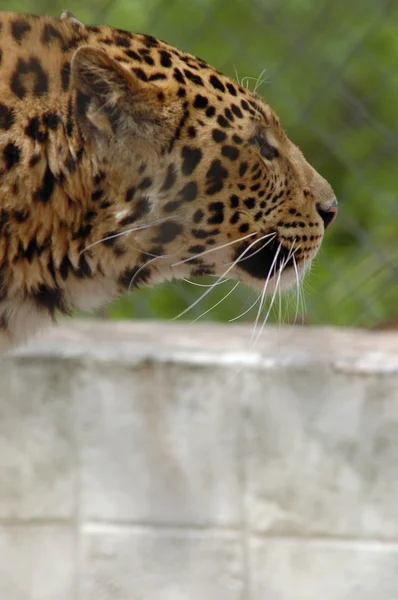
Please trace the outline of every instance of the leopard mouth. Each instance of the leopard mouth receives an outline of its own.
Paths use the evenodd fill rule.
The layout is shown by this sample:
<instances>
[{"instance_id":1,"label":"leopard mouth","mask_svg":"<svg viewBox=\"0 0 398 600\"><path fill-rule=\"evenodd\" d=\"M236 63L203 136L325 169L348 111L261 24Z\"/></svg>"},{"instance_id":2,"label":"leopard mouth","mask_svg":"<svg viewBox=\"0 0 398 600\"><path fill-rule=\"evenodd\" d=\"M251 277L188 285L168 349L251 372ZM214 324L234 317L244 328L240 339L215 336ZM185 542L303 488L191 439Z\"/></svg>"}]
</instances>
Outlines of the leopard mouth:
<instances>
[{"instance_id":1,"label":"leopard mouth","mask_svg":"<svg viewBox=\"0 0 398 600\"><path fill-rule=\"evenodd\" d=\"M251 242L246 241L237 248L233 259L237 267L253 278L263 281L279 275L290 269L297 269L299 259L300 249L289 248L284 246L282 242L278 240L276 235L269 241L260 243L258 248Z\"/></svg>"}]
</instances>

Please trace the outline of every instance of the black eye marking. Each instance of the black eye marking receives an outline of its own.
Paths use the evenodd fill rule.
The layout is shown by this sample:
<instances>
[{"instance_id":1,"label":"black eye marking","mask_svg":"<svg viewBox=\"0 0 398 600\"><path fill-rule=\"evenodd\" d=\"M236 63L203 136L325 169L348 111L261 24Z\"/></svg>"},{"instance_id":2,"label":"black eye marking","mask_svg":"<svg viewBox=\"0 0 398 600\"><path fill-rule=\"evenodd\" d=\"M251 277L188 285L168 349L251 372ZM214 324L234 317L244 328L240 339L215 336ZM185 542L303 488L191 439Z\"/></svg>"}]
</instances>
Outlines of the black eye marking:
<instances>
[{"instance_id":1,"label":"black eye marking","mask_svg":"<svg viewBox=\"0 0 398 600\"><path fill-rule=\"evenodd\" d=\"M275 158L279 157L279 151L274 147L267 142L263 133L259 133L252 137L250 141L255 144L256 144L259 150L262 157L268 160L271 160Z\"/></svg>"}]
</instances>

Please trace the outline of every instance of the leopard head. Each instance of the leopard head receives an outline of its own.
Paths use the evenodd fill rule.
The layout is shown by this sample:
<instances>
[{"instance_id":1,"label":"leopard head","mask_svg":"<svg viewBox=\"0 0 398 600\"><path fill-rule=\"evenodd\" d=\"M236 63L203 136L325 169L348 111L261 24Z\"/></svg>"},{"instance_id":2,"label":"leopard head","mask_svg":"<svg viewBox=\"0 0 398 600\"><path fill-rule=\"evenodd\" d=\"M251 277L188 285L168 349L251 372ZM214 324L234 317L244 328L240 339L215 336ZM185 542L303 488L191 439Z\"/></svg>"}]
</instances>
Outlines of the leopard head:
<instances>
[{"instance_id":1,"label":"leopard head","mask_svg":"<svg viewBox=\"0 0 398 600\"><path fill-rule=\"evenodd\" d=\"M112 225L107 232L108 239L116 239L129 259L118 279L122 286L204 274L234 278L255 287L272 291L276 286L287 287L304 274L319 249L325 230L335 218L337 209L336 198L329 184L306 160L300 150L285 134L274 111L257 96L223 75L201 60L185 54L149 36L135 36L127 51L83 45L75 52L72 63L72 80L76 93L76 107L78 120L96 168L108 173L101 190L109 199Z\"/></svg>"}]
</instances>

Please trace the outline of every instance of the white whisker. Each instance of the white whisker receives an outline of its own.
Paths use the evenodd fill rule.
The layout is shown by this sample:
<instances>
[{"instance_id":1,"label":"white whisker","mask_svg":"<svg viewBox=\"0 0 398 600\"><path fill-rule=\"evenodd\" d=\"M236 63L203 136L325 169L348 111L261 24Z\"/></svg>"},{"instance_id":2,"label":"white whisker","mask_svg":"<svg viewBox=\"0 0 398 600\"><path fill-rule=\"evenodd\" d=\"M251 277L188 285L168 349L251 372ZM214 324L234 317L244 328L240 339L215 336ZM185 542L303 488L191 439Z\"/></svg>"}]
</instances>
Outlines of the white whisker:
<instances>
[{"instance_id":1,"label":"white whisker","mask_svg":"<svg viewBox=\"0 0 398 600\"><path fill-rule=\"evenodd\" d=\"M217 280L214 285L215 285L225 278L225 277L233 268L240 260L253 246L255 244L262 241L263 238L260 238L253 241L237 258L224 272ZM173 320L175 320L183 316L193 308L203 299L211 292L213 286L208 289L196 300L188 307L177 315Z\"/></svg>"},{"instance_id":2,"label":"white whisker","mask_svg":"<svg viewBox=\"0 0 398 600\"><path fill-rule=\"evenodd\" d=\"M282 321L282 300L281 291L281 287L279 284L278 289L278 317L277 321L279 326L283 324Z\"/></svg>"},{"instance_id":3,"label":"white whisker","mask_svg":"<svg viewBox=\"0 0 398 600\"><path fill-rule=\"evenodd\" d=\"M278 256L282 247L282 243L280 243L273 260L266 278L261 296L260 304L259 307L254 325L253 331L251 339L251 346L253 343L257 328L260 315L263 308L267 290L268 284L272 275L272 271L277 261Z\"/></svg>"},{"instance_id":4,"label":"white whisker","mask_svg":"<svg viewBox=\"0 0 398 600\"><path fill-rule=\"evenodd\" d=\"M272 237L267 242L254 252L247 256L239 262L243 262L251 258L263 250L269 243L273 241L273 239L277 236L276 232L272 232L274 233L264 235L261 239L265 239L268 237ZM232 263L227 263L230 264ZM224 265L227 266L229 265Z\"/></svg>"},{"instance_id":5,"label":"white whisker","mask_svg":"<svg viewBox=\"0 0 398 600\"><path fill-rule=\"evenodd\" d=\"M216 303L191 322L194 323L207 314L219 305L231 295L238 286L240 283L239 281L235 283L235 284L228 293L227 293Z\"/></svg>"},{"instance_id":6,"label":"white whisker","mask_svg":"<svg viewBox=\"0 0 398 600\"><path fill-rule=\"evenodd\" d=\"M79 253L79 256L91 248L103 242L117 238L128 234L137 231L143 230L154 226L164 222L165 221L170 219L172 217L164 217L166 218L159 219L151 223L131 228L105 237L90 244Z\"/></svg>"},{"instance_id":7,"label":"white whisker","mask_svg":"<svg viewBox=\"0 0 398 600\"><path fill-rule=\"evenodd\" d=\"M265 79L263 79L263 76L267 69L265 68L264 68L258 77L254 77L248 76L242 78L241 81L241 85L245 87L249 90L250 90L249 85L249 81L254 81L255 83L253 90L252 89L253 93L256 93L257 89L264 83Z\"/></svg>"},{"instance_id":8,"label":"white whisker","mask_svg":"<svg viewBox=\"0 0 398 600\"><path fill-rule=\"evenodd\" d=\"M254 303L251 304L248 309L247 309L242 313L238 315L238 316L231 319L227 322L231 322L230 323L239 319L246 315L260 300L261 294L259 294Z\"/></svg>"},{"instance_id":9,"label":"white whisker","mask_svg":"<svg viewBox=\"0 0 398 600\"><path fill-rule=\"evenodd\" d=\"M263 321L262 325L252 346L254 348L260 338L268 319L275 300L278 289L280 287L280 283L281 277L285 267L293 254L298 249L294 250L294 245L293 245L284 261L281 264L278 270L277 280L276 281L274 291L270 303L269 307ZM281 243L280 249L282 245Z\"/></svg>"},{"instance_id":10,"label":"white whisker","mask_svg":"<svg viewBox=\"0 0 398 600\"><path fill-rule=\"evenodd\" d=\"M303 310L303 314L304 316L307 312L306 299L303 288L304 286L304 281L301 286L302 293L301 294ZM304 260L303 262L304 266L304 271L306 274L306 275L310 273L311 272L312 264L311 262L310 265L308 269L305 268L307 263L308 262Z\"/></svg>"},{"instance_id":11,"label":"white whisker","mask_svg":"<svg viewBox=\"0 0 398 600\"><path fill-rule=\"evenodd\" d=\"M300 279L297 267L295 256L293 256L293 264L295 273L296 281L296 309L294 319L294 324L296 324L298 318L300 303L300 294L301 292Z\"/></svg>"},{"instance_id":12,"label":"white whisker","mask_svg":"<svg viewBox=\"0 0 398 600\"><path fill-rule=\"evenodd\" d=\"M186 278L181 278L181 280L192 285L205 288L215 287L224 283L231 281L229 278L223 280L218 283L207 284L203 284L196 282L190 280Z\"/></svg>"},{"instance_id":13,"label":"white whisker","mask_svg":"<svg viewBox=\"0 0 398 600\"><path fill-rule=\"evenodd\" d=\"M285 265L287 261L287 258L281 265L278 271L277 279L275 284L274 291L271 298L270 304L267 311L262 324L260 328L256 338L253 344L252 343L252 348L254 348L260 338L265 326L267 322L277 294L278 288L280 281L281 276Z\"/></svg>"},{"instance_id":14,"label":"white whisker","mask_svg":"<svg viewBox=\"0 0 398 600\"><path fill-rule=\"evenodd\" d=\"M265 78L263 78L263 76L265 73L267 69L265 67L261 72L257 80L257 82L254 88L253 92L256 93L259 87L265 82Z\"/></svg>"},{"instance_id":15,"label":"white whisker","mask_svg":"<svg viewBox=\"0 0 398 600\"><path fill-rule=\"evenodd\" d=\"M237 70L235 64L234 66L234 70L236 81L239 85L241 85L241 81L240 83L239 78Z\"/></svg>"},{"instance_id":16,"label":"white whisker","mask_svg":"<svg viewBox=\"0 0 398 600\"><path fill-rule=\"evenodd\" d=\"M198 258L209 253L219 250L239 242L254 236L257 232L252 232L252 233L232 241L219 246L214 247L194 255L186 259L184 259L173 264L172 267L176 267L177 266Z\"/></svg>"},{"instance_id":17,"label":"white whisker","mask_svg":"<svg viewBox=\"0 0 398 600\"><path fill-rule=\"evenodd\" d=\"M297 262L295 266L296 273L297 285L297 289L299 293L302 315L301 320L301 324L305 323L304 322L304 316L307 312L305 292L304 288L305 280L300 278L298 271ZM303 272L307 275L310 269L306 268L307 262L303 258L303 266L304 268Z\"/></svg>"},{"instance_id":18,"label":"white whisker","mask_svg":"<svg viewBox=\"0 0 398 600\"><path fill-rule=\"evenodd\" d=\"M152 263L157 259L162 258L158 256L155 256L155 257L149 260L141 266L133 276L130 281L128 289L128 291L131 291L131 288L136 278L143 269Z\"/></svg>"}]
</instances>

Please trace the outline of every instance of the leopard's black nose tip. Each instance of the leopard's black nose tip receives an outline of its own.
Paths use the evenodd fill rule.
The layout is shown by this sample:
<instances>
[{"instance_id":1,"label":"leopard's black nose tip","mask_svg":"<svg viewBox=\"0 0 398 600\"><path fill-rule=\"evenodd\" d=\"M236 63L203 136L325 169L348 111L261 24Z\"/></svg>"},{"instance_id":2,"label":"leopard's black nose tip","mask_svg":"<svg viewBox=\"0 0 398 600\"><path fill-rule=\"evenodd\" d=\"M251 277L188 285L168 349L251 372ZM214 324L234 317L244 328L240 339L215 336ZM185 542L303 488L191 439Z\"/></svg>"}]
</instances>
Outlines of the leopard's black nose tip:
<instances>
[{"instance_id":1,"label":"leopard's black nose tip","mask_svg":"<svg viewBox=\"0 0 398 600\"><path fill-rule=\"evenodd\" d=\"M337 200L334 200L327 209L317 204L317 210L323 221L325 229L329 227L333 222L336 218L338 210L338 205Z\"/></svg>"}]
</instances>

